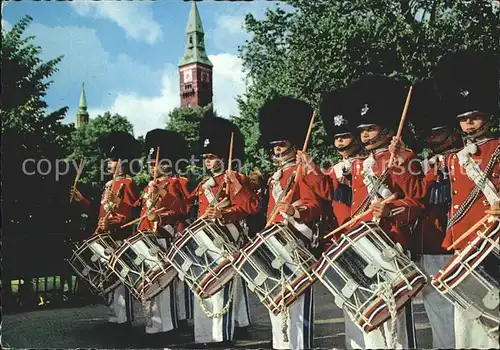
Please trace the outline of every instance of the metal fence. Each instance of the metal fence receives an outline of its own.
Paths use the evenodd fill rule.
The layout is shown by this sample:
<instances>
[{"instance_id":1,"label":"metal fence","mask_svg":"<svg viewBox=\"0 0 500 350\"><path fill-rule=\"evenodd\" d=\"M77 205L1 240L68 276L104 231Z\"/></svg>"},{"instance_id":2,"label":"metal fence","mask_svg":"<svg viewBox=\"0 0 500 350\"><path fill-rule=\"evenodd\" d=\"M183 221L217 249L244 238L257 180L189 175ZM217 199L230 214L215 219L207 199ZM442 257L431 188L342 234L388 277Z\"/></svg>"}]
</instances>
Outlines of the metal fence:
<instances>
[{"instance_id":1,"label":"metal fence","mask_svg":"<svg viewBox=\"0 0 500 350\"><path fill-rule=\"evenodd\" d=\"M83 305L96 302L96 298L88 290L85 284L79 281L66 260L71 257L73 246L76 242L68 238L68 234L48 234L38 235L34 233L18 235L3 235L2 240L2 312L15 312L33 310L51 307L61 307Z\"/></svg>"}]
</instances>

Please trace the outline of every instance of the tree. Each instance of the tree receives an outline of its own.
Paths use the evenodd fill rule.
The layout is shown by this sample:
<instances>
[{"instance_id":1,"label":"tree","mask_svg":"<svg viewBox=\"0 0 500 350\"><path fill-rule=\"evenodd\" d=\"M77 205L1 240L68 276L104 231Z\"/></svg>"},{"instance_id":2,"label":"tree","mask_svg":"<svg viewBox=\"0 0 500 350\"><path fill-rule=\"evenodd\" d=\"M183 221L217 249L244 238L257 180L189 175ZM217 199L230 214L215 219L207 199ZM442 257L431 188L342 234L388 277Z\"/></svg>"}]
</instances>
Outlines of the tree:
<instances>
[{"instance_id":1,"label":"tree","mask_svg":"<svg viewBox=\"0 0 500 350\"><path fill-rule=\"evenodd\" d=\"M74 135L73 144L73 152L69 159L79 161L85 158L85 166L79 181L80 183L89 185L96 190L102 189L104 182L108 180L104 175L105 164L103 162L104 160L100 150L99 141L100 137L105 134L114 131L124 131L132 134L133 130L133 126L125 117L118 114L111 115L110 111L91 119L90 118L88 123L84 124L78 129Z\"/></svg>"},{"instance_id":2,"label":"tree","mask_svg":"<svg viewBox=\"0 0 500 350\"><path fill-rule=\"evenodd\" d=\"M256 156L259 152L256 142L258 133L257 120L257 110L264 101L275 94L285 94L306 100L317 108L322 93L333 88L347 85L350 81L368 72L397 76L410 82L417 78L429 77L436 63L444 53L461 48L473 48L500 53L500 17L490 1L412 0L395 1L387 0L368 1L364 0L343 1L327 0L284 0L295 9L288 12L280 8L267 10L265 19L259 20L248 14L245 20L246 30L253 35L239 50L247 76L247 89L239 99L240 117L235 119L245 133L247 153L251 155L248 166L268 167L268 163ZM332 154L326 147L321 137L323 133L321 122L316 122L310 150L317 161L326 161Z\"/></svg>"},{"instance_id":3,"label":"tree","mask_svg":"<svg viewBox=\"0 0 500 350\"><path fill-rule=\"evenodd\" d=\"M184 174L194 182L198 182L201 178L201 168L200 157L197 156L199 148L199 126L202 119L206 117L217 116L217 112L213 110L212 104L202 107L186 107L176 108L169 113L168 120L165 128L168 130L180 133L186 140L188 148L198 161L194 164L189 165L187 168L187 174Z\"/></svg>"},{"instance_id":4,"label":"tree","mask_svg":"<svg viewBox=\"0 0 500 350\"><path fill-rule=\"evenodd\" d=\"M23 37L24 32L33 19L26 15L8 31L2 31L2 44L1 48L2 64L2 89L0 114L2 121L2 172L3 182L8 186L2 186L2 203L4 211L5 234L33 233L40 234L67 230L68 224L73 214L67 205L68 195L67 181L71 176L71 171L64 175L57 176L55 169L57 162L68 154L74 125L61 123L68 108L64 107L46 115L47 104L44 100L47 90L52 82L50 78L57 70L57 64L62 60L62 56L45 62L40 59L41 48L32 44L33 37Z\"/></svg>"}]
</instances>

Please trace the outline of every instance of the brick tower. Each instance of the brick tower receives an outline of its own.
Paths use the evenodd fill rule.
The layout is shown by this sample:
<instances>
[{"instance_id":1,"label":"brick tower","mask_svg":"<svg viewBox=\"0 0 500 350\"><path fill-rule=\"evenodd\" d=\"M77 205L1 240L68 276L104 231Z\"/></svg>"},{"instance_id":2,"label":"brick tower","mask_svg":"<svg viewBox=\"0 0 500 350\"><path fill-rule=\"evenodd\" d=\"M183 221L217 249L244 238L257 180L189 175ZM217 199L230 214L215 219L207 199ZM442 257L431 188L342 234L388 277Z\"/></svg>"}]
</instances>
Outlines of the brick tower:
<instances>
[{"instance_id":1,"label":"brick tower","mask_svg":"<svg viewBox=\"0 0 500 350\"><path fill-rule=\"evenodd\" d=\"M204 41L204 33L196 2L193 2L191 8L187 25L186 34L186 43L184 55L179 64L181 107L186 106L205 106L212 102L213 98L212 70L213 66L206 53Z\"/></svg>"}]
</instances>

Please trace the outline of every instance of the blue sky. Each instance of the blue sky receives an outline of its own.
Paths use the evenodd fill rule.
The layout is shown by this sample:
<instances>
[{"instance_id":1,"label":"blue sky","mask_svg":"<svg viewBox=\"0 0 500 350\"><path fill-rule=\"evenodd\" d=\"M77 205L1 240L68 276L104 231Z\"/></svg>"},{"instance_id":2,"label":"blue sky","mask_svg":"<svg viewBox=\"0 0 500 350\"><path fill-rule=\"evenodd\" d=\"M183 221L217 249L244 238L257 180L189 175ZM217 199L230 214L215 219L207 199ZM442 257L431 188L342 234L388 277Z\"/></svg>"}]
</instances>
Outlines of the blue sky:
<instances>
[{"instance_id":1,"label":"blue sky","mask_svg":"<svg viewBox=\"0 0 500 350\"><path fill-rule=\"evenodd\" d=\"M85 82L87 101L91 118L107 110L127 116L134 125L135 136L144 135L149 129L164 126L169 111L179 106L178 63L184 51L186 25L191 3L179 0L139 1L104 1L38 2L25 0L20 2L9 2L3 9L2 27L7 29L28 13L34 19L26 34L36 36L35 44L42 46L42 57L44 61L64 54L59 70L53 77L54 81L46 97L50 111L64 106L70 107L65 122L74 122L81 89L81 82ZM276 6L277 1L258 0L250 2L209 1L197 2L204 27L208 54L214 66L214 104L219 114L225 117L238 114L235 97L244 91L244 83L241 62L237 56L237 49L249 36L243 27L243 19L247 12L262 18L266 8Z\"/></svg>"}]
</instances>

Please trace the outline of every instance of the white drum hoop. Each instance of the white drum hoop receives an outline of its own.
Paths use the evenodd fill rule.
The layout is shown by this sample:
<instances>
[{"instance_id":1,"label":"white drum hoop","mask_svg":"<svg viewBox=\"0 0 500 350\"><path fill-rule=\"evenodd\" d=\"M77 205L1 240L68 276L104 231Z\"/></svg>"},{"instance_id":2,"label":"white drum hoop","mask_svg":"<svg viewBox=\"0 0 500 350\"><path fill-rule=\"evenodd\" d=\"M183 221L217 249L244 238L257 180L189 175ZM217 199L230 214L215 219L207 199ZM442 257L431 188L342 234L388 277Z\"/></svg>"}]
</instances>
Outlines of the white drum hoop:
<instances>
[{"instance_id":1,"label":"white drum hoop","mask_svg":"<svg viewBox=\"0 0 500 350\"><path fill-rule=\"evenodd\" d=\"M238 237L235 238L238 228L232 224L225 226L215 221L202 218L194 222L184 230L180 236L174 241L167 254L167 258L172 265L177 271L180 279L186 282L189 288L197 295L201 298L205 299L210 297L219 291L228 283L232 280L235 272L231 264L233 257L238 251Z\"/></svg>"},{"instance_id":2,"label":"white drum hoop","mask_svg":"<svg viewBox=\"0 0 500 350\"><path fill-rule=\"evenodd\" d=\"M500 221L495 219L493 222L485 223L477 229L475 238L468 242L467 246L461 250L456 252L448 262L432 279L431 284L437 291L453 304L464 310L465 315L470 319L480 323L492 339L499 340L498 328L500 323L499 305L500 305L498 276L491 276L482 266L485 260L489 260L498 267L499 255Z\"/></svg>"},{"instance_id":3,"label":"white drum hoop","mask_svg":"<svg viewBox=\"0 0 500 350\"><path fill-rule=\"evenodd\" d=\"M242 248L239 255L233 263L234 268L247 283L249 289L257 295L261 303L270 311L277 315L290 305L315 282L316 278L312 272L316 259L310 251L305 248L306 242L290 224L278 223L259 233Z\"/></svg>"},{"instance_id":4,"label":"white drum hoop","mask_svg":"<svg viewBox=\"0 0 500 350\"><path fill-rule=\"evenodd\" d=\"M343 235L323 253L313 271L317 277L335 297L335 303L351 315L352 319L364 332L368 333L379 327L400 309L426 285L427 279L423 272L406 256L400 244L395 244L383 230L375 222L361 222L357 228Z\"/></svg>"},{"instance_id":5,"label":"white drum hoop","mask_svg":"<svg viewBox=\"0 0 500 350\"><path fill-rule=\"evenodd\" d=\"M76 244L71 257L67 261L77 275L88 284L92 293L103 297L110 293L120 285L120 281L114 276L108 265L109 260L112 253L118 246L108 231L93 236L87 239L80 244Z\"/></svg>"},{"instance_id":6,"label":"white drum hoop","mask_svg":"<svg viewBox=\"0 0 500 350\"><path fill-rule=\"evenodd\" d=\"M109 264L110 268L115 274L130 291L135 298L142 302L150 300L155 297L168 287L173 281L177 274L166 258L166 254L163 247L157 242L157 238L162 238L149 231L138 231L137 233L123 241L121 245L113 254Z\"/></svg>"}]
</instances>

